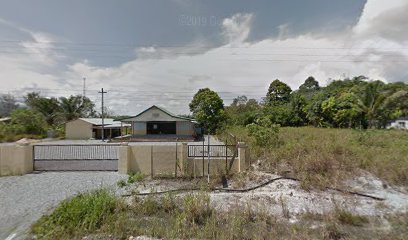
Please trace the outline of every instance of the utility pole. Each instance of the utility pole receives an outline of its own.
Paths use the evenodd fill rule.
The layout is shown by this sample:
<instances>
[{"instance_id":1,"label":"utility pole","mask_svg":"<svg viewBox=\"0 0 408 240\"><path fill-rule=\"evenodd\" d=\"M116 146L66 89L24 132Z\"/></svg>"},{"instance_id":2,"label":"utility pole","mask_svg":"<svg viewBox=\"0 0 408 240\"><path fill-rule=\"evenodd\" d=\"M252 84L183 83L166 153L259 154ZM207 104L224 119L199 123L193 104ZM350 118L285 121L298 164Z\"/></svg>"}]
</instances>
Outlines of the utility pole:
<instances>
[{"instance_id":1,"label":"utility pole","mask_svg":"<svg viewBox=\"0 0 408 240\"><path fill-rule=\"evenodd\" d=\"M102 94L101 102L102 101L101 113L102 117L101 115L102 121L102 133L101 138L102 136L102 141L104 141L104 94L108 92L105 92L103 88L102 87L100 92L97 92Z\"/></svg>"},{"instance_id":2,"label":"utility pole","mask_svg":"<svg viewBox=\"0 0 408 240\"><path fill-rule=\"evenodd\" d=\"M83 77L83 96L84 100L86 96L86 79L87 78Z\"/></svg>"}]
</instances>

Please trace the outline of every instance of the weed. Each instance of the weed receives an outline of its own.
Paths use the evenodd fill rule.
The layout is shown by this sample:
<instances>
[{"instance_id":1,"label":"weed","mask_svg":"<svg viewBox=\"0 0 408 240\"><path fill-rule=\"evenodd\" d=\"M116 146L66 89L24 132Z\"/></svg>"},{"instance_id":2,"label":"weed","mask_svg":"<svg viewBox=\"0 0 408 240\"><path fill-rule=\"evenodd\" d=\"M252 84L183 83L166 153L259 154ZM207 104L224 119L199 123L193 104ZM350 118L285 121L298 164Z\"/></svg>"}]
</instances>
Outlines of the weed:
<instances>
[{"instance_id":1,"label":"weed","mask_svg":"<svg viewBox=\"0 0 408 240\"><path fill-rule=\"evenodd\" d=\"M120 188L126 187L127 186L127 182L126 181L122 179L123 180L119 180L117 183L117 186Z\"/></svg>"},{"instance_id":2,"label":"weed","mask_svg":"<svg viewBox=\"0 0 408 240\"><path fill-rule=\"evenodd\" d=\"M140 172L137 172L129 174L127 182L129 183L127 184L132 184L136 182L140 182L143 181L143 180L145 176Z\"/></svg>"},{"instance_id":3,"label":"weed","mask_svg":"<svg viewBox=\"0 0 408 240\"><path fill-rule=\"evenodd\" d=\"M346 224L354 226L362 226L367 223L369 222L368 218L363 216L353 214L350 212L343 209L336 208L335 211L335 216L338 221L343 224Z\"/></svg>"},{"instance_id":4,"label":"weed","mask_svg":"<svg viewBox=\"0 0 408 240\"><path fill-rule=\"evenodd\" d=\"M81 194L73 198L63 201L52 214L44 216L32 227L32 232L40 239L57 239L64 238L67 236L74 236L78 233L83 233L95 231L102 226L109 217L109 216L113 214L119 201L112 193L105 189Z\"/></svg>"}]
</instances>

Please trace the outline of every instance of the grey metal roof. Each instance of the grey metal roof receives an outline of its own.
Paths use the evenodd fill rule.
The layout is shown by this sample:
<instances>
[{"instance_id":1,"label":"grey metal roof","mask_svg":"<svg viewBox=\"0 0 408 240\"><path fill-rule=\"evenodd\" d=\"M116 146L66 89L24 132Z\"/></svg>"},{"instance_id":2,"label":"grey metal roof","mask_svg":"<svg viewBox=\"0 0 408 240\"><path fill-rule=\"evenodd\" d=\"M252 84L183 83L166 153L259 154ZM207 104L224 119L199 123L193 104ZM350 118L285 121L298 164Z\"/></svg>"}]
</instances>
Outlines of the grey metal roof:
<instances>
[{"instance_id":1,"label":"grey metal roof","mask_svg":"<svg viewBox=\"0 0 408 240\"><path fill-rule=\"evenodd\" d=\"M80 119L91 124L96 125L102 125L102 118L78 118ZM114 119L110 118L105 118L104 121L104 125L111 124L115 123L114 122Z\"/></svg>"},{"instance_id":2,"label":"grey metal roof","mask_svg":"<svg viewBox=\"0 0 408 240\"><path fill-rule=\"evenodd\" d=\"M120 122L122 121L115 121L114 119L110 118L105 118L104 121L104 126L107 127L118 127L122 126L127 127L125 126L130 126L130 124L122 123ZM81 120L89 123L96 126L102 126L102 118L78 118Z\"/></svg>"},{"instance_id":3,"label":"grey metal roof","mask_svg":"<svg viewBox=\"0 0 408 240\"><path fill-rule=\"evenodd\" d=\"M169 111L161 107L159 107L155 105L152 106L141 112L135 116L130 117L128 118L120 119L120 121L125 121L129 119L138 117L139 116L153 108L156 108L160 110L165 113L174 118L176 118L184 120L194 121L194 119L185 117L182 117L172 113Z\"/></svg>"}]
</instances>

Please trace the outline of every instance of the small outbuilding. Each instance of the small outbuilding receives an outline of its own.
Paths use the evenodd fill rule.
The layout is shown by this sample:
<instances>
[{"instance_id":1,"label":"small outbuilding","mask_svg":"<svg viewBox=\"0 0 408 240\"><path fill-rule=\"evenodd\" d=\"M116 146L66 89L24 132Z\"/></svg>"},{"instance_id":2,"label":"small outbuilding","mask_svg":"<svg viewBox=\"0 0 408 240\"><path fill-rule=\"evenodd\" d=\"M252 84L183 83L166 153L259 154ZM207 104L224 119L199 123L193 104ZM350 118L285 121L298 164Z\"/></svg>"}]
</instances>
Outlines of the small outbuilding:
<instances>
[{"instance_id":1,"label":"small outbuilding","mask_svg":"<svg viewBox=\"0 0 408 240\"><path fill-rule=\"evenodd\" d=\"M131 125L133 139L177 139L192 139L196 138L198 134L196 126L196 123L193 119L179 116L172 113L168 111L163 108L153 105L153 106L143 111L136 116L120 120Z\"/></svg>"},{"instance_id":2,"label":"small outbuilding","mask_svg":"<svg viewBox=\"0 0 408 240\"><path fill-rule=\"evenodd\" d=\"M104 139L110 139L115 138L127 133L127 129L130 125L115 120L111 118L104 118L104 124L102 125L102 118L78 118L78 119L67 122L65 126L65 133L66 139L84 139L82 140L91 139L102 139L102 126L104 130Z\"/></svg>"}]
</instances>

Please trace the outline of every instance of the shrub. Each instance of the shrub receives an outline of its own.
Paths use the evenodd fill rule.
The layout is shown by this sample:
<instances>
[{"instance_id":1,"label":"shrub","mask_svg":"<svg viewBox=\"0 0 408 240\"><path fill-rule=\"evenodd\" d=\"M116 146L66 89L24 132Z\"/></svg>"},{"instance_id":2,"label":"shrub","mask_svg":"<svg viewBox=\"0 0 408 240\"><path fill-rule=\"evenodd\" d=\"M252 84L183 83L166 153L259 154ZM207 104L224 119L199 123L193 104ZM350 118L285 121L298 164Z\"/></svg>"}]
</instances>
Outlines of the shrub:
<instances>
[{"instance_id":1,"label":"shrub","mask_svg":"<svg viewBox=\"0 0 408 240\"><path fill-rule=\"evenodd\" d=\"M102 226L105 222L114 212L119 201L112 193L105 189L101 189L92 192L84 193L70 199L64 201L56 208L52 214L44 216L32 227L32 232L40 239L59 239L74 235L77 233L81 233L81 234L94 231Z\"/></svg>"}]
</instances>

